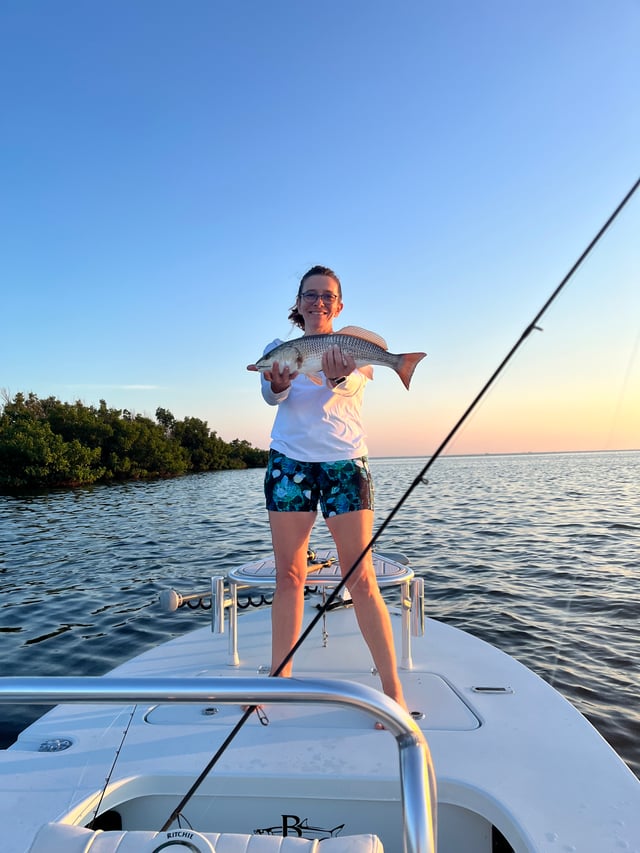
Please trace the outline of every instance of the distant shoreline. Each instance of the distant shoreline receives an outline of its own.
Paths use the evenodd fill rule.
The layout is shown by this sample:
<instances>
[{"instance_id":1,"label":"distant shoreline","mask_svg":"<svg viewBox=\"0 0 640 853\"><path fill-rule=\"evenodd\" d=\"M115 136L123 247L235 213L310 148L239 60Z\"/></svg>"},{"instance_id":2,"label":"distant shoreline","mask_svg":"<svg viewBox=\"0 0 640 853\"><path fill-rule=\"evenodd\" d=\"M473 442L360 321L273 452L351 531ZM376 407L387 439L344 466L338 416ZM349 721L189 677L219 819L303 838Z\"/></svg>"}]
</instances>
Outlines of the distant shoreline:
<instances>
[{"instance_id":1,"label":"distant shoreline","mask_svg":"<svg viewBox=\"0 0 640 853\"><path fill-rule=\"evenodd\" d=\"M440 458L473 458L496 457L521 456L577 455L609 454L630 453L636 453L640 452L640 448L627 448L629 449L577 450L543 451L527 451L493 452L460 453L456 454L452 453L445 453L441 454ZM407 455L395 455L369 456L370 460L401 459L429 459L434 454L409 454Z\"/></svg>"}]
</instances>

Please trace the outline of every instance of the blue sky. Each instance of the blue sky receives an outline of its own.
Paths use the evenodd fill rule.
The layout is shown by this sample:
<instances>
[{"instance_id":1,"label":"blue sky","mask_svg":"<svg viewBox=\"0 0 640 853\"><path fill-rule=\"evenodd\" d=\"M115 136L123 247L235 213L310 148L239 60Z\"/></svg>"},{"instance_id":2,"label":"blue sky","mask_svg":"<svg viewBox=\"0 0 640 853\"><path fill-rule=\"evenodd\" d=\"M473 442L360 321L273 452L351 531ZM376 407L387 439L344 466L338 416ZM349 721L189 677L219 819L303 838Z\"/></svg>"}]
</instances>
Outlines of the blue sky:
<instances>
[{"instance_id":1,"label":"blue sky","mask_svg":"<svg viewBox=\"0 0 640 853\"><path fill-rule=\"evenodd\" d=\"M296 336L286 318L302 273L316 262L333 267L342 279L345 307L340 320L379 331L394 351L427 350L408 394L394 373L378 367L365 407L371 455L423 455L432 452L640 174L640 9L639 0L564 0L461 2L362 2L113 0L109 3L8 1L0 9L2 152L0 159L0 267L3 321L0 336L0 388L130 409L153 417L158 406L203 419L224 439L244 438L266 448L274 412L259 397L257 377L244 369L274 337ZM453 444L450 453L640 448L640 190L533 334Z\"/></svg>"}]
</instances>

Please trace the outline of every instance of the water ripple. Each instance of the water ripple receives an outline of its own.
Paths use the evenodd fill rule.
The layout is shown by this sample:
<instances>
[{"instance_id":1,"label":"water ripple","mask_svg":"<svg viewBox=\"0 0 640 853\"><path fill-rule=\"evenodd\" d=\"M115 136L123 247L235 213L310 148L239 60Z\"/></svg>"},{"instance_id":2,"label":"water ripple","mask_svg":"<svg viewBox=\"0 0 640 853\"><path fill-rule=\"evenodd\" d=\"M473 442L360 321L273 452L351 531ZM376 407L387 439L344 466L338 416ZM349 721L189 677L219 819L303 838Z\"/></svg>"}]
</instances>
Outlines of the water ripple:
<instances>
[{"instance_id":1,"label":"water ripple","mask_svg":"<svg viewBox=\"0 0 640 853\"><path fill-rule=\"evenodd\" d=\"M473 633L519 659L569 697L640 776L638 649L640 645L640 522L640 452L444 458L430 470L429 483L416 487L378 542L377 549L407 553L417 573L425 577L428 614ZM211 576L270 553L270 537L262 493L262 471L233 471L196 475L173 481L100 486L21 497L0 497L0 631L3 647L2 674L102 674L132 655L207 621L206 612L161 614L156 602L160 591L170 585L182 591L207 590ZM424 459L372 460L376 489L376 520L380 524L424 465ZM0 719L0 746L6 746L42 709L2 709ZM319 521L312 542L315 548L331 544L328 534Z\"/></svg>"}]
</instances>

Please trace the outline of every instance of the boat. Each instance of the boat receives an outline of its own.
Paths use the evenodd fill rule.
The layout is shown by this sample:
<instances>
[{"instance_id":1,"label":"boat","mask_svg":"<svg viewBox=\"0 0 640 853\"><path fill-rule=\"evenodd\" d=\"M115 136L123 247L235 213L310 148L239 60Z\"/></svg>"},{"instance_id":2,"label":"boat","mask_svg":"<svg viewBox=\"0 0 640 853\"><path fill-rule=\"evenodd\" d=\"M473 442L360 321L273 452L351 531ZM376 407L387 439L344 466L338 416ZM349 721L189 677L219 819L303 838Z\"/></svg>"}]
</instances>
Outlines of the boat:
<instances>
[{"instance_id":1,"label":"boat","mask_svg":"<svg viewBox=\"0 0 640 853\"><path fill-rule=\"evenodd\" d=\"M160 643L99 678L0 678L0 701L55 706L23 731L13 745L0 752L0 792L3 853L108 853L179 851L231 853L385 851L389 853L609 853L640 851L640 781L593 727L565 698L528 668L490 644L427 615L424 583L401 554L374 553L376 575L391 612L401 678L411 714L383 695L347 593L339 590L342 570L333 549L310 552L305 603L305 640L295 652L293 679L269 678L271 619L269 600L276 579L272 555L238 566L197 592L163 591L159 611L210 609L211 623Z\"/></svg>"}]
</instances>

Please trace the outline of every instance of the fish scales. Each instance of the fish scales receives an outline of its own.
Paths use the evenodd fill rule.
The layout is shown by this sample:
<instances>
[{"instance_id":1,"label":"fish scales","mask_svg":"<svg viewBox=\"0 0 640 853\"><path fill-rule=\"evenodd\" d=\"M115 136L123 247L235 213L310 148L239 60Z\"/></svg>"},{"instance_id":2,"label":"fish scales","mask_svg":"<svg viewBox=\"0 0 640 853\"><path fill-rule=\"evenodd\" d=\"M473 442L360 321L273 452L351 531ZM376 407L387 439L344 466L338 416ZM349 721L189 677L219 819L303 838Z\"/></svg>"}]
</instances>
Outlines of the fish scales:
<instances>
[{"instance_id":1,"label":"fish scales","mask_svg":"<svg viewBox=\"0 0 640 853\"><path fill-rule=\"evenodd\" d=\"M389 367L398 373L406 388L408 388L417 363L425 357L426 353L392 353L368 338L337 332L327 334L308 335L277 345L256 362L255 368L263 372L272 370L274 363L278 362L280 369L287 365L291 371L297 371L316 379L322 368L322 356L327 349L335 345L352 355L358 367L366 365L379 365ZM376 340L383 340L371 333Z\"/></svg>"}]
</instances>

